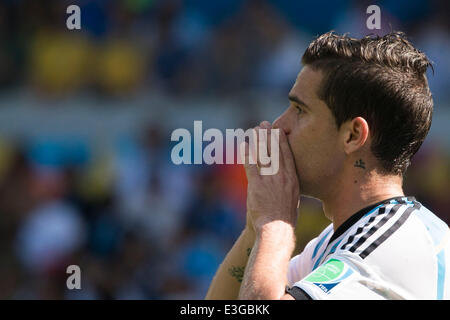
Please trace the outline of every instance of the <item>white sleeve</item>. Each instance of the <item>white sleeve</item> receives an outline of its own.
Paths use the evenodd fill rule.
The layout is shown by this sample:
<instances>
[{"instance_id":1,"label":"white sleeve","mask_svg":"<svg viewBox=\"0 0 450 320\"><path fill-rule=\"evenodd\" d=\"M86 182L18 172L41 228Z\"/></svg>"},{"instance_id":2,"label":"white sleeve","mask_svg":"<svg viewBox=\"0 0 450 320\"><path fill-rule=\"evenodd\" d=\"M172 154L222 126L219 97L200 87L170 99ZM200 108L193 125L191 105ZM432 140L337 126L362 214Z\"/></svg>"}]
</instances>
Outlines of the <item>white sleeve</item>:
<instances>
[{"instance_id":1,"label":"white sleeve","mask_svg":"<svg viewBox=\"0 0 450 320\"><path fill-rule=\"evenodd\" d=\"M298 281L302 279L311 272L312 268L312 256L315 245L316 246L318 237L316 237L307 244L304 249L301 253L295 256L290 260L289 265L287 276L288 280L288 285L291 286Z\"/></svg>"},{"instance_id":2,"label":"white sleeve","mask_svg":"<svg viewBox=\"0 0 450 320\"><path fill-rule=\"evenodd\" d=\"M321 265L304 278L294 283L288 291L293 295L296 290L292 290L292 287L300 288L302 292L307 294L310 298L315 300L332 299L349 299L358 300L371 299L369 300L380 299L395 298L391 289L387 284L366 268L363 263L353 256L344 254L345 255L332 255Z\"/></svg>"}]
</instances>

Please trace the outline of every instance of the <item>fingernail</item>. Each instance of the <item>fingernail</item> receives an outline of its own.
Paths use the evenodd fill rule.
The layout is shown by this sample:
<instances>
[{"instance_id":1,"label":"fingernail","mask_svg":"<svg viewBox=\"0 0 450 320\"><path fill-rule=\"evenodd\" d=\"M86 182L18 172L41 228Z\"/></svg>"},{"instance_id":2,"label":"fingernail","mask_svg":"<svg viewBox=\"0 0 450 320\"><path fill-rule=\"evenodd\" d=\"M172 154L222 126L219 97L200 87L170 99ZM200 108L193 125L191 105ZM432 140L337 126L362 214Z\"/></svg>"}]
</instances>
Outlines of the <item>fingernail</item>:
<instances>
[{"instance_id":1,"label":"fingernail","mask_svg":"<svg viewBox=\"0 0 450 320\"><path fill-rule=\"evenodd\" d=\"M261 122L260 126L266 128L270 128L272 126L270 122L266 121L262 121L264 122Z\"/></svg>"}]
</instances>

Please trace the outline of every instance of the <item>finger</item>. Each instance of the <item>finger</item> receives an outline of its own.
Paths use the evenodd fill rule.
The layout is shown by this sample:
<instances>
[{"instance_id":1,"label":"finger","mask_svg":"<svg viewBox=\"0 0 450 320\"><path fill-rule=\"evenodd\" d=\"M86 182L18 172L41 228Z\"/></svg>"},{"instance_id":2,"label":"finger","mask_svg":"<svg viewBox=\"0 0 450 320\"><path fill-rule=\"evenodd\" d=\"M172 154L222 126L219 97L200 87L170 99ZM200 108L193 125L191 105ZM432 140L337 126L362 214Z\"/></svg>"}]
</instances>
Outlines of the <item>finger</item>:
<instances>
[{"instance_id":1,"label":"finger","mask_svg":"<svg viewBox=\"0 0 450 320\"><path fill-rule=\"evenodd\" d=\"M270 122L265 120L266 121L262 121L259 126L262 128L263 128L267 129L272 127L271 123Z\"/></svg>"},{"instance_id":2,"label":"finger","mask_svg":"<svg viewBox=\"0 0 450 320\"><path fill-rule=\"evenodd\" d=\"M250 139L249 140L248 148L249 154L249 163L252 165L256 165L256 166L259 172L259 170L260 166L258 162L258 152L259 154L258 145L258 129L259 127L254 128L256 129L252 129L252 135Z\"/></svg>"},{"instance_id":3,"label":"finger","mask_svg":"<svg viewBox=\"0 0 450 320\"><path fill-rule=\"evenodd\" d=\"M272 127L271 123L267 121L264 121L260 123L261 130L262 129L263 129L267 131L267 138L265 139L268 158L271 154L271 131Z\"/></svg>"},{"instance_id":4,"label":"finger","mask_svg":"<svg viewBox=\"0 0 450 320\"><path fill-rule=\"evenodd\" d=\"M268 141L270 137L270 129L259 129L258 138L258 161L259 167L269 167L270 165L271 159L268 150Z\"/></svg>"},{"instance_id":5,"label":"finger","mask_svg":"<svg viewBox=\"0 0 450 320\"><path fill-rule=\"evenodd\" d=\"M251 159L254 157L250 154L253 153L252 149L248 143L244 141L240 145L240 150L241 158L243 159L243 163L248 181L249 182L259 176L258 167L257 169L256 161Z\"/></svg>"},{"instance_id":6,"label":"finger","mask_svg":"<svg viewBox=\"0 0 450 320\"><path fill-rule=\"evenodd\" d=\"M252 164L257 164L257 132L258 131L253 128L249 129L251 130L250 134L248 137L248 144L246 139L237 146L239 147L240 161L241 164L249 163ZM246 142L246 144L243 143Z\"/></svg>"},{"instance_id":7,"label":"finger","mask_svg":"<svg viewBox=\"0 0 450 320\"><path fill-rule=\"evenodd\" d=\"M282 166L292 173L296 174L296 170L295 163L292 151L290 146L286 135L284 132L284 130L280 129L279 132L279 149L281 154L280 155L280 167Z\"/></svg>"},{"instance_id":8,"label":"finger","mask_svg":"<svg viewBox=\"0 0 450 320\"><path fill-rule=\"evenodd\" d=\"M252 140L251 138L250 141L250 149L255 151L255 156L254 158L256 161L257 168L260 168L264 166L262 162L261 164L260 158L261 160L261 150L265 145L265 143L261 141L264 139L262 130L260 126L256 126L253 130Z\"/></svg>"}]
</instances>

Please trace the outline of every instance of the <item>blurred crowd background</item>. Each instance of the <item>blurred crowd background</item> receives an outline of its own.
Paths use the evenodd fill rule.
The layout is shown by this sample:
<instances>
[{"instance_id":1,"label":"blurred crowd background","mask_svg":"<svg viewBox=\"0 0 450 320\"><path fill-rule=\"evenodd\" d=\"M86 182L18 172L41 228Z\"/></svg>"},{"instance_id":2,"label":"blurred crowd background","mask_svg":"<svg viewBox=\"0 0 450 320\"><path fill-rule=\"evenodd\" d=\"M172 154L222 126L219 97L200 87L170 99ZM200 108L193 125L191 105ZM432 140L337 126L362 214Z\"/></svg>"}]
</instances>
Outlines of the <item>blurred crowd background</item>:
<instances>
[{"instance_id":1,"label":"blurred crowd background","mask_svg":"<svg viewBox=\"0 0 450 320\"><path fill-rule=\"evenodd\" d=\"M331 30L359 37L370 33L384 34L392 30L405 31L416 46L427 54L434 63L434 74L429 71L429 81L435 100L435 111L430 134L406 175L405 190L450 224L450 13L449 2L444 0L334 1L246 0L44 0L1 0L0 5L0 299L202 299L218 266L238 236L245 222L246 177L240 165L173 165L170 158L171 132L178 127L193 131L193 120L203 120L203 128L249 128L264 120L273 121L288 105L287 94L300 68L300 58L307 45L318 35ZM323 215L319 201L303 198L298 227L298 252L330 222ZM366 7L375 3L381 7L382 30L367 30ZM66 290L67 265L80 265L82 290ZM68 31L66 7L75 3L81 7L81 30Z\"/></svg>"}]
</instances>

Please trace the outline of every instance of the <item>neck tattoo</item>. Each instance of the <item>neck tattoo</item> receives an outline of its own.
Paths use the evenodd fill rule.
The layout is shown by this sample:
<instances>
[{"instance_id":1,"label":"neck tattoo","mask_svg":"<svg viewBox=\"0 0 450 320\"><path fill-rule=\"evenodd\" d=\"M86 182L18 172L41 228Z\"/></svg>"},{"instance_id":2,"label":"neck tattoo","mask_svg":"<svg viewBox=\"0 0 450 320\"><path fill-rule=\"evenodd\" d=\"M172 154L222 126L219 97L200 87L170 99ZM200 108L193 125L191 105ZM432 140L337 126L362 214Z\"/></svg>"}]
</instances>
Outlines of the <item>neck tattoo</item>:
<instances>
[{"instance_id":1,"label":"neck tattoo","mask_svg":"<svg viewBox=\"0 0 450 320\"><path fill-rule=\"evenodd\" d=\"M359 159L359 160L355 162L354 166L357 167L364 169L366 169L365 164L365 162L361 159Z\"/></svg>"}]
</instances>

